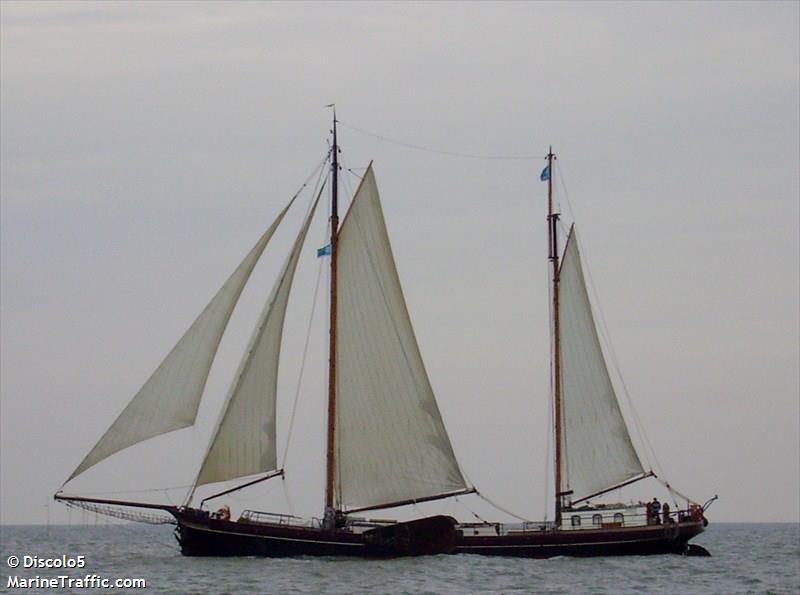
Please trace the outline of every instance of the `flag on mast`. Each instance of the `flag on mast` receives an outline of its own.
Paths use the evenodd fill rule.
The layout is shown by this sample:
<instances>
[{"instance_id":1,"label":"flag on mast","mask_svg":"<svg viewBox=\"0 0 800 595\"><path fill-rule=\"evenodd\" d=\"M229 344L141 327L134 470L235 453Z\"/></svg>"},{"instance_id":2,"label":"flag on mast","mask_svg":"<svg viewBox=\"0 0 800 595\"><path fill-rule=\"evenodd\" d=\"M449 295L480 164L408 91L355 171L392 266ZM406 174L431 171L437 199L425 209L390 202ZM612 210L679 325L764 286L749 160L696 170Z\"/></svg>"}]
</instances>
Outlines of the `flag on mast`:
<instances>
[{"instance_id":1,"label":"flag on mast","mask_svg":"<svg viewBox=\"0 0 800 595\"><path fill-rule=\"evenodd\" d=\"M548 181L550 178L550 167L548 164L542 171L540 175L540 180L543 181Z\"/></svg>"}]
</instances>

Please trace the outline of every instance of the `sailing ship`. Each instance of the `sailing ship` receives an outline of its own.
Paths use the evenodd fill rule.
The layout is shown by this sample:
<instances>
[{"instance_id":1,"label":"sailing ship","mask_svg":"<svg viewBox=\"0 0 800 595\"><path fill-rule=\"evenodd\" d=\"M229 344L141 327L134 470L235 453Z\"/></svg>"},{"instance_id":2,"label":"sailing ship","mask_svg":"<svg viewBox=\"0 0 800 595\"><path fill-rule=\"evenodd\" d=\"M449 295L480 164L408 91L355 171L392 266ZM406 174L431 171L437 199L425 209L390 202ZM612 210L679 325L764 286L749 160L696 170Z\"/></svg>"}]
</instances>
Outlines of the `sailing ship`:
<instances>
[{"instance_id":1,"label":"sailing ship","mask_svg":"<svg viewBox=\"0 0 800 595\"><path fill-rule=\"evenodd\" d=\"M642 505L619 510L585 505L589 499L655 474L643 468L627 430L603 358L584 281L574 226L560 258L551 176L554 154L547 156L549 255L552 266L552 361L555 438L555 522L513 524L460 522L448 515L435 515L404 522L364 519L363 512L479 493L461 470L434 395L414 333L392 253L372 164L366 169L340 226L338 211L340 164L335 111L331 146L321 167L330 171L321 182L256 325L229 390L192 488L180 506L64 493L64 485L105 459L143 441L194 425L212 364L232 312L255 266L298 195L291 199L190 327L54 496L57 501L99 513L144 522L173 522L183 555L256 555L267 556L322 555L381 557L447 553L529 556L685 553L690 539L703 531L706 521L701 506L687 498L687 509L654 514ZM286 474L277 459L276 416L279 365L285 317L295 272L313 218L327 183L330 188L329 245L317 252L330 258L327 424L324 507L321 517L307 520L287 514L246 510L235 520L226 505L214 512L205 507L209 501ZM244 482L196 501L197 487L235 480Z\"/></svg>"}]
</instances>

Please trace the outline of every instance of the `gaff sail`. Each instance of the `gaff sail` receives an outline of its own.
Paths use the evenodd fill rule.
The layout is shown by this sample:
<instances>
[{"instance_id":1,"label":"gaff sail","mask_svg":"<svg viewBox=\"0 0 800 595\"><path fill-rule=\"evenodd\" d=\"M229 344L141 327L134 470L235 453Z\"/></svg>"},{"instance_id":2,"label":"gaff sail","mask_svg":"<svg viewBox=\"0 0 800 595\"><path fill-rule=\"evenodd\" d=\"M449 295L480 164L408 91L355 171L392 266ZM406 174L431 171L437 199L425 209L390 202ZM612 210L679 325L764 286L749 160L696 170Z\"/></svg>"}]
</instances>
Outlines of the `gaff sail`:
<instances>
[{"instance_id":1,"label":"gaff sail","mask_svg":"<svg viewBox=\"0 0 800 595\"><path fill-rule=\"evenodd\" d=\"M337 400L335 445L336 451L335 486L338 505L343 508L371 508L392 503L422 499L465 490L467 485L459 467L435 399L416 340L396 269L373 172L370 165L353 199L338 236L338 295Z\"/></svg>"},{"instance_id":2,"label":"gaff sail","mask_svg":"<svg viewBox=\"0 0 800 595\"><path fill-rule=\"evenodd\" d=\"M565 489L574 491L573 500L601 491L644 473L643 467L634 447L609 375L596 328L582 270L576 233L573 227L568 238L559 274L560 299L559 304L561 360L562 444L561 471Z\"/></svg>"}]
</instances>

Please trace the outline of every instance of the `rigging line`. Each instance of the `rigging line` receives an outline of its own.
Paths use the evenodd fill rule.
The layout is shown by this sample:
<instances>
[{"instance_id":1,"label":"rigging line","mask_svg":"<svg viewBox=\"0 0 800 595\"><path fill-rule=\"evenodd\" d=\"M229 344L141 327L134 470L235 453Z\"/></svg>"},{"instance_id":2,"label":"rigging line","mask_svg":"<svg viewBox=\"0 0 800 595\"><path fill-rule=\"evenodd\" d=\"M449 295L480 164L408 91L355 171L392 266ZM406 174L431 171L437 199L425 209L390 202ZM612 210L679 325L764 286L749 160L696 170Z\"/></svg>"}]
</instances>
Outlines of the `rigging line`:
<instances>
[{"instance_id":1,"label":"rigging line","mask_svg":"<svg viewBox=\"0 0 800 595\"><path fill-rule=\"evenodd\" d=\"M285 473L281 478L281 482L283 487L284 496L288 510L289 510L290 515L294 516L294 512L289 492L288 484L286 481Z\"/></svg>"},{"instance_id":2,"label":"rigging line","mask_svg":"<svg viewBox=\"0 0 800 595\"><path fill-rule=\"evenodd\" d=\"M462 473L462 475L466 482L468 487L471 488L476 489L474 484L471 479L463 468L457 458L456 462L460 472Z\"/></svg>"},{"instance_id":3,"label":"rigging line","mask_svg":"<svg viewBox=\"0 0 800 595\"><path fill-rule=\"evenodd\" d=\"M553 289L548 266L548 302L550 314L551 359L550 366L551 396L552 402L550 416L551 414L552 447L561 453L557 462L553 456L554 511L559 504L559 492L570 489L570 476L569 469L570 465L568 435L567 427L565 422L567 414L567 402L564 398L563 387L563 378L564 370L562 365L558 379L555 374L555 351L560 342L555 335L554 319L555 315L553 299ZM553 205L553 213L558 216L552 232L557 243L560 229L562 237L568 237L561 215L561 202L555 186L552 193ZM555 389L556 383L559 383L561 397L560 404L560 417L556 419ZM558 272L552 273L560 284L560 270L563 263L563 256L557 253L553 256L561 259L558 264ZM557 422L560 427L560 444L555 444L558 439L555 428ZM561 478L561 485L555 485L556 474ZM554 168L559 175L561 165L560 160L558 166Z\"/></svg>"},{"instance_id":4,"label":"rigging line","mask_svg":"<svg viewBox=\"0 0 800 595\"><path fill-rule=\"evenodd\" d=\"M569 200L567 188L560 170L563 169L563 164L559 161L559 167L555 168L558 179L562 188L564 192L565 204L569 212L570 217L573 222L576 220L571 204Z\"/></svg>"},{"instance_id":5,"label":"rigging line","mask_svg":"<svg viewBox=\"0 0 800 595\"><path fill-rule=\"evenodd\" d=\"M112 491L90 492L81 492L82 495L91 496L105 495L126 494L163 492L168 490L185 489L193 486L190 483L189 485L171 486L166 487L150 488L134 490L120 490Z\"/></svg>"},{"instance_id":6,"label":"rigging line","mask_svg":"<svg viewBox=\"0 0 800 595\"><path fill-rule=\"evenodd\" d=\"M611 336L600 301L586 254L580 239L576 237L580 249L583 254L584 268L589 279L589 284L594 300L594 306L600 325L600 330L604 338L613 367L618 379L633 419L634 425L644 448L645 459L649 459L647 450L659 472L663 474L663 469L653 446L644 430L644 426L626 384ZM651 460L647 460L648 465Z\"/></svg>"},{"instance_id":7,"label":"rigging line","mask_svg":"<svg viewBox=\"0 0 800 595\"><path fill-rule=\"evenodd\" d=\"M316 183L310 196L309 200L303 219L304 222L317 204L328 181L328 173L324 167L331 155L330 149L323 163L315 170L319 172Z\"/></svg>"},{"instance_id":8,"label":"rigging line","mask_svg":"<svg viewBox=\"0 0 800 595\"><path fill-rule=\"evenodd\" d=\"M305 366L309 349L310 339L314 321L323 267L325 260L320 258L317 277L312 302L312 306L304 346L298 378L297 387L293 403L284 450L281 468L285 468L297 410L304 374ZM330 223L325 233L325 237L327 237Z\"/></svg>"},{"instance_id":9,"label":"rigging line","mask_svg":"<svg viewBox=\"0 0 800 595\"><path fill-rule=\"evenodd\" d=\"M304 222L314 206L319 199L318 192L320 196L327 182L327 173L325 169L326 164L330 158L331 154L331 150L329 150L322 162L313 173L315 174L318 172L317 180L310 196L309 201L303 219ZM307 180L298 192L296 196L307 186L308 182ZM320 182L323 185L320 187Z\"/></svg>"},{"instance_id":10,"label":"rigging line","mask_svg":"<svg viewBox=\"0 0 800 595\"><path fill-rule=\"evenodd\" d=\"M686 496L679 491L674 488L667 482L660 477L656 476L657 481L663 485L674 497L676 495L687 501L689 503L693 503L698 504L693 500Z\"/></svg>"},{"instance_id":11,"label":"rigging line","mask_svg":"<svg viewBox=\"0 0 800 595\"><path fill-rule=\"evenodd\" d=\"M423 151L431 153L463 158L491 160L537 160L542 157L539 155L497 155L468 153L435 149L419 145L404 142L351 125L338 120L339 125L361 133L405 148Z\"/></svg>"},{"instance_id":12,"label":"rigging line","mask_svg":"<svg viewBox=\"0 0 800 595\"><path fill-rule=\"evenodd\" d=\"M290 418L290 422L287 434L282 461L280 467L284 470L288 452L289 446L296 417L296 413L302 386L302 381L304 373L316 307L322 269L323 260L320 260L316 282L312 302L312 307L307 330L298 378L297 385ZM323 191L327 181L327 175L320 188L320 183L323 177L321 170L320 175L315 186L312 196L316 195L318 189L320 196ZM324 167L331 155L330 149L321 167ZM330 221L327 227L330 230Z\"/></svg>"},{"instance_id":13,"label":"rigging line","mask_svg":"<svg viewBox=\"0 0 800 595\"><path fill-rule=\"evenodd\" d=\"M334 433L335 452L334 463L334 475L335 483L334 490L335 508L341 508L342 492L341 474L340 472L342 456L340 443L338 439L339 433L337 429ZM350 206L352 205L353 192L349 178L343 176L339 179L345 188L345 192L351 199L351 203L345 211L345 219ZM335 428L340 428L339 418L340 404L338 400L334 411L335 423ZM330 295L332 276L331 271L331 267L326 267L326 276L328 292ZM340 170L345 167L344 155L341 150L341 145L338 145L340 149L338 162ZM330 321L331 305L331 300L326 300L326 312L325 319ZM330 383L330 368L326 366L326 384ZM338 237L341 232L343 220L341 220L337 229L337 247L338 245ZM331 243L332 243L332 229L330 226L328 230ZM335 391L338 396L338 377L336 377L336 382Z\"/></svg>"},{"instance_id":14,"label":"rigging line","mask_svg":"<svg viewBox=\"0 0 800 595\"><path fill-rule=\"evenodd\" d=\"M664 472L650 441L640 417L627 388L612 341L592 276L591 269L586 253L579 238L578 243L582 253L584 263L599 320L601 326L600 330L604 337L612 363L624 393L627 403L632 414L632 419L646 458L646 463L650 466L650 456L660 472ZM563 164L555 169L565 196L565 203L573 222L576 220L573 208L569 199L566 184L562 175Z\"/></svg>"},{"instance_id":15,"label":"rigging line","mask_svg":"<svg viewBox=\"0 0 800 595\"><path fill-rule=\"evenodd\" d=\"M361 167L363 168L348 168L345 170L357 178L361 179L364 177L357 174L356 174L354 170L364 170L368 169L365 167Z\"/></svg>"},{"instance_id":16,"label":"rigging line","mask_svg":"<svg viewBox=\"0 0 800 595\"><path fill-rule=\"evenodd\" d=\"M488 521L484 519L475 512L470 508L468 507L456 497L455 499L456 503L461 505L465 510L471 514L482 523L488 525L496 524Z\"/></svg>"},{"instance_id":17,"label":"rigging line","mask_svg":"<svg viewBox=\"0 0 800 595\"><path fill-rule=\"evenodd\" d=\"M351 168L347 168L343 157L340 159L341 167L343 168L353 176L357 179L359 184L364 177L355 173L354 170L366 170L369 166L358 168L359 167ZM351 182L350 178L345 175L342 179L348 193L351 199L354 198L355 188Z\"/></svg>"},{"instance_id":18,"label":"rigging line","mask_svg":"<svg viewBox=\"0 0 800 595\"><path fill-rule=\"evenodd\" d=\"M198 482L207 459L217 439L219 431L229 412L229 406L235 393L229 393L224 402L204 456L202 460L194 483L183 501L185 506L189 506L199 486ZM318 172L317 179L303 218L304 223L318 203L327 181L324 168L331 154L330 149L322 161L302 185L292 199L293 202L308 184L312 176ZM282 276L276 280L276 288L280 289L287 279L288 269L282 271ZM240 368L234 377L234 386L237 386L246 372L246 368ZM279 292L277 289L265 313L270 315ZM258 321L256 333L260 333L266 324L267 318L263 319L262 326L258 327ZM252 364L252 360L246 359L247 369ZM249 358L249 353L244 357Z\"/></svg>"},{"instance_id":19,"label":"rigging line","mask_svg":"<svg viewBox=\"0 0 800 595\"><path fill-rule=\"evenodd\" d=\"M672 497L676 510L679 509L678 501L678 496L681 496L681 494L672 488L669 483L657 477L657 480L661 481L668 491L669 495ZM689 501L687 498L687 508Z\"/></svg>"},{"instance_id":20,"label":"rigging line","mask_svg":"<svg viewBox=\"0 0 800 595\"><path fill-rule=\"evenodd\" d=\"M356 170L365 171L369 166L361 167L347 167L347 166L343 157L340 157L340 165L343 170L349 173L360 181L363 179L363 176L356 173ZM348 187L348 191L352 197L353 192L347 177L343 178Z\"/></svg>"},{"instance_id":21,"label":"rigging line","mask_svg":"<svg viewBox=\"0 0 800 595\"><path fill-rule=\"evenodd\" d=\"M476 491L477 496L498 510L507 514L515 518L524 522L531 522L530 520L515 513L499 505L487 497L483 493Z\"/></svg>"},{"instance_id":22,"label":"rigging line","mask_svg":"<svg viewBox=\"0 0 800 595\"><path fill-rule=\"evenodd\" d=\"M413 368L405 345L398 329L397 323L391 313L385 287L382 281L375 262L371 253L367 249L366 253L371 271L375 278L382 297L384 307L389 314L389 318L396 338L399 345L408 370L412 370ZM462 478L470 485L474 487L474 485L464 473L463 469L455 456L444 421L441 417L441 414L435 399L433 405L439 413L443 429L447 437L457 468L462 475ZM424 393L424 387L420 387L418 379L412 374L411 382L418 395ZM355 217L349 217L354 220L357 227L362 236L365 235L360 221ZM345 184L350 187L349 180L345 177ZM414 340L416 343L416 337L414 334ZM407 304L404 304L407 311ZM417 477L417 482L421 479Z\"/></svg>"},{"instance_id":23,"label":"rigging line","mask_svg":"<svg viewBox=\"0 0 800 595\"><path fill-rule=\"evenodd\" d=\"M551 388L553 401L552 412L553 449L559 448L560 454L558 463L553 459L554 492L569 491L570 487L570 474L569 437L566 423L568 408L568 400L564 398L563 379L565 374L563 364L559 370L560 374L556 379L554 356L551 356ZM558 215L553 233L557 242L559 235L559 229L564 239L563 245L566 246L566 240L568 233L561 218L561 204L557 191L553 191L554 214ZM555 317L552 290L552 283L548 281L548 302L551 309L551 353L554 354L556 349L560 344L560 337L556 340L554 322ZM556 420L555 405L555 382L559 383L560 405L560 417ZM553 273L560 285L560 272L563 265L563 255L556 253L554 257L559 258L558 273ZM559 467L559 475L561 479L561 485L555 486L555 469L557 463ZM556 421L560 427L560 444L555 444L557 439L555 428ZM559 496L555 495L554 505L558 502ZM557 173L561 163L556 169ZM559 304L563 303L559 299Z\"/></svg>"},{"instance_id":24,"label":"rigging line","mask_svg":"<svg viewBox=\"0 0 800 595\"><path fill-rule=\"evenodd\" d=\"M341 178L343 184L346 192L352 200L354 193L350 180L346 175ZM347 168L343 156L340 159L340 167L345 171L349 172L360 180L364 176L359 176L352 172L352 168Z\"/></svg>"},{"instance_id":25,"label":"rigging line","mask_svg":"<svg viewBox=\"0 0 800 595\"><path fill-rule=\"evenodd\" d=\"M550 423L547 424L547 457L544 463L545 472L544 489L544 520L546 521L549 508L547 504L550 499L550 471L553 471L553 489L555 493L555 456L552 452L555 448L555 431L556 415L555 392L555 373L552 355L555 345L555 330L553 326L553 288L550 277L550 261L548 260L544 269L544 283L547 288L547 318L550 353L549 361L547 363L549 372L548 377L550 381L550 390L547 394L547 404L549 411ZM548 237L546 254L550 253L551 246ZM552 505L555 509L555 499Z\"/></svg>"},{"instance_id":26,"label":"rigging line","mask_svg":"<svg viewBox=\"0 0 800 595\"><path fill-rule=\"evenodd\" d=\"M290 200L289 205L300 194L320 168L322 168L330 156L330 151L329 149L325 156L322 160L307 177L303 183ZM195 424L192 424L192 437L191 441L193 450L195 445L197 428ZM63 482L59 488L60 492L72 478L72 476ZM191 494L187 497L191 499Z\"/></svg>"},{"instance_id":27,"label":"rigging line","mask_svg":"<svg viewBox=\"0 0 800 595\"><path fill-rule=\"evenodd\" d=\"M318 171L323 168L331 156L332 149L329 148L325 156L321 161L308 176L303 183L300 188L296 193L295 196L299 195ZM319 184L319 180L318 178L317 184Z\"/></svg>"},{"instance_id":28,"label":"rigging line","mask_svg":"<svg viewBox=\"0 0 800 595\"><path fill-rule=\"evenodd\" d=\"M616 353L600 302L598 294L592 277L590 264L583 249L580 238L576 237L580 249L583 254L584 268L587 274L590 288L594 298L594 309L597 313L601 331L605 340L607 351L629 408L638 435L644 449L645 456L649 453L659 473L663 475L663 468L650 441L640 417L628 390ZM648 464L651 460L646 460Z\"/></svg>"},{"instance_id":29,"label":"rigging line","mask_svg":"<svg viewBox=\"0 0 800 595\"><path fill-rule=\"evenodd\" d=\"M247 503L256 500L262 501L268 496L277 490L277 482L274 482L259 494L249 493L242 491L235 492L230 495L230 498L236 502L243 503L241 502Z\"/></svg>"}]
</instances>

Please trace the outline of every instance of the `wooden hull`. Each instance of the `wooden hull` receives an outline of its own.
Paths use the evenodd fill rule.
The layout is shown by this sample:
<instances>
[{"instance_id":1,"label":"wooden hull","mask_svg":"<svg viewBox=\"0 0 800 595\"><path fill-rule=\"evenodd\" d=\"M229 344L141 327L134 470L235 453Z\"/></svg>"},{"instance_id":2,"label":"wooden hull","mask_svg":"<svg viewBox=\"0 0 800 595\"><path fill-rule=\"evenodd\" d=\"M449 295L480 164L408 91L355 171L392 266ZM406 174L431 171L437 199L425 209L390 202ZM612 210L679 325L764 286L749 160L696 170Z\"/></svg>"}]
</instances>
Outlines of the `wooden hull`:
<instances>
[{"instance_id":1,"label":"wooden hull","mask_svg":"<svg viewBox=\"0 0 800 595\"><path fill-rule=\"evenodd\" d=\"M677 524L597 529L535 531L497 535L466 535L456 528L455 521L450 517L436 516L374 529L360 533L340 529L332 531L312 527L224 521L175 511L178 527L176 531L183 555L191 556L262 556L269 557L308 556L342 556L378 558L454 553L539 558L559 556L587 557L592 556L676 554L686 553L688 541L703 531L703 522L684 522Z\"/></svg>"},{"instance_id":2,"label":"wooden hull","mask_svg":"<svg viewBox=\"0 0 800 595\"><path fill-rule=\"evenodd\" d=\"M457 536L455 519L444 516L437 516L381 527L358 533L343 529L327 530L313 527L224 521L175 511L174 515L178 522L176 533L183 554L189 556L254 556L279 557L309 555L314 556L351 556L376 558L412 556L455 552Z\"/></svg>"},{"instance_id":3,"label":"wooden hull","mask_svg":"<svg viewBox=\"0 0 800 595\"><path fill-rule=\"evenodd\" d=\"M559 530L522 532L503 535L465 535L459 539L456 552L486 555L543 558L562 556L582 557L628 555L679 554L686 553L689 540L704 531L703 521L690 521L665 525L636 526L607 529Z\"/></svg>"}]
</instances>

